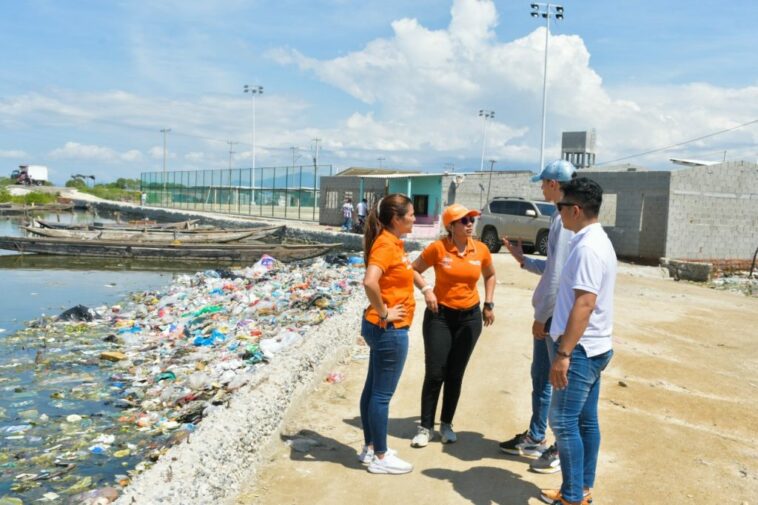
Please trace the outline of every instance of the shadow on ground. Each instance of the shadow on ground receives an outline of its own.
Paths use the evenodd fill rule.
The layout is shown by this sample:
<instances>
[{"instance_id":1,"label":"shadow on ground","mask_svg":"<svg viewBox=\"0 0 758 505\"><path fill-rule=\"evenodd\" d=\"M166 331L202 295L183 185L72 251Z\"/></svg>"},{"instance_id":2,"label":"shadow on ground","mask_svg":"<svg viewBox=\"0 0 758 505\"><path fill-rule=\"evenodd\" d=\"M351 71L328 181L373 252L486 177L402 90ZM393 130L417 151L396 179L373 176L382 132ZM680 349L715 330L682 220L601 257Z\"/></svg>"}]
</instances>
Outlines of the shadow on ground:
<instances>
[{"instance_id":1,"label":"shadow on ground","mask_svg":"<svg viewBox=\"0 0 758 505\"><path fill-rule=\"evenodd\" d=\"M290 446L290 459L294 461L315 461L335 463L347 468L364 470L365 468L357 459L356 448L349 446L330 437L324 436L312 430L303 429L294 435L280 435L281 439Z\"/></svg>"},{"instance_id":2,"label":"shadow on ground","mask_svg":"<svg viewBox=\"0 0 758 505\"><path fill-rule=\"evenodd\" d=\"M516 474L504 469L485 466L478 466L462 471L439 468L422 470L422 474L429 477L450 482L457 493L463 498L476 505L483 505L500 504L504 505L527 504L530 498L538 496L539 490L534 484L524 481Z\"/></svg>"}]
</instances>

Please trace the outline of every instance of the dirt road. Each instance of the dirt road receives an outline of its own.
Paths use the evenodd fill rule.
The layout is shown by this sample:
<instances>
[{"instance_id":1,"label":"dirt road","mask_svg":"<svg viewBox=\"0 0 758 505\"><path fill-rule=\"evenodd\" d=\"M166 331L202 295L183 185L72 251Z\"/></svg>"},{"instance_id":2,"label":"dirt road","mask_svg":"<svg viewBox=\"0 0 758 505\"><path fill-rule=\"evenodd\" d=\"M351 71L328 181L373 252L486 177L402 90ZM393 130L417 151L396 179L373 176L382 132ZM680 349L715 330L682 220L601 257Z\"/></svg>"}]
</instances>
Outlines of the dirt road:
<instances>
[{"instance_id":1,"label":"dirt road","mask_svg":"<svg viewBox=\"0 0 758 505\"><path fill-rule=\"evenodd\" d=\"M603 438L594 497L596 504L758 504L758 324L758 299L661 278L656 268L621 266L616 290L615 355L603 377L600 405ZM357 347L352 359L334 370L345 374L345 380L337 384L324 383L290 416L281 441L254 482L238 496L236 504L304 504L319 505L396 503L431 504L538 504L538 489L559 486L561 474L543 475L528 471L528 460L499 453L497 443L526 429L530 413L531 293L538 277L519 269L508 255L501 253L494 256L499 281L496 291L496 325L484 330L469 366L455 424L459 443L442 446L438 438L425 449L411 449L409 443L418 421L420 392L423 375L423 347L421 336L422 299L411 332L411 350L399 388L390 408L390 446L415 465L414 473L402 476L369 475L354 456L362 441L358 411L358 402L366 370L365 349Z\"/></svg>"}]
</instances>

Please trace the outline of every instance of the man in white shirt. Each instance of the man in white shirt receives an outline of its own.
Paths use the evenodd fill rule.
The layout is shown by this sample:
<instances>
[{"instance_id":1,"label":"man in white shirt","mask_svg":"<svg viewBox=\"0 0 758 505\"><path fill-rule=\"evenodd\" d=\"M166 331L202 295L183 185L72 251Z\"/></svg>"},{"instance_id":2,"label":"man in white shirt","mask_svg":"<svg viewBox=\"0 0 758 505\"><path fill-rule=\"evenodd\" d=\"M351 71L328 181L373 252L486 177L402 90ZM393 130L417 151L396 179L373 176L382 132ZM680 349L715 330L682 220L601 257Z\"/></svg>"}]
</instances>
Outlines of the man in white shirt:
<instances>
[{"instance_id":1,"label":"man in white shirt","mask_svg":"<svg viewBox=\"0 0 758 505\"><path fill-rule=\"evenodd\" d=\"M367 198L363 198L362 201L357 204L356 209L358 217L358 224L361 231L363 233L366 218L368 214Z\"/></svg>"},{"instance_id":2,"label":"man in white shirt","mask_svg":"<svg viewBox=\"0 0 758 505\"><path fill-rule=\"evenodd\" d=\"M602 201L602 188L595 182L583 177L572 180L563 187L563 198L557 204L565 228L576 233L570 244L570 252L562 272L550 332L552 338L550 381L554 389L549 416L550 425L557 440L563 480L560 490L544 490L541 497L551 499L554 505L577 505L589 503L594 482L600 441L600 432L597 413L601 373L612 358L613 300L617 263L614 248L597 219Z\"/></svg>"},{"instance_id":3,"label":"man in white shirt","mask_svg":"<svg viewBox=\"0 0 758 505\"><path fill-rule=\"evenodd\" d=\"M352 230L352 218L354 209L352 203L352 199L346 196L345 201L342 207L343 219L342 231L349 232Z\"/></svg>"}]
</instances>

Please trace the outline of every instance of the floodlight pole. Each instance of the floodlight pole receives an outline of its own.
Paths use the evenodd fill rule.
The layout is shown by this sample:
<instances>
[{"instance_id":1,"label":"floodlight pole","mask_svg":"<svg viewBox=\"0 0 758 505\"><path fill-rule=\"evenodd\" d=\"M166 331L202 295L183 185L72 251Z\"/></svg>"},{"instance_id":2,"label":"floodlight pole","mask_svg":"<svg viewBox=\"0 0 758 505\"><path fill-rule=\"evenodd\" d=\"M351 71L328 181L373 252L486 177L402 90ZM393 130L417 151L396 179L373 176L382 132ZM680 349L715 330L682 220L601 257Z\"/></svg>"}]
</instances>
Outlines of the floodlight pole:
<instances>
[{"instance_id":1,"label":"floodlight pole","mask_svg":"<svg viewBox=\"0 0 758 505\"><path fill-rule=\"evenodd\" d=\"M483 172L483 167L485 151L487 125L488 119L494 119L495 112L491 110L487 110L481 109L478 115L483 118L484 123L483 127L482 142L482 147L480 168L480 172Z\"/></svg>"},{"instance_id":2,"label":"floodlight pole","mask_svg":"<svg viewBox=\"0 0 758 505\"><path fill-rule=\"evenodd\" d=\"M553 15L557 20L563 19L564 15L564 10L561 5L546 3L531 3L531 17L543 17L546 21L545 47L544 60L543 83L542 117L541 136L540 161L538 171L544 167L544 151L545 145L546 123L547 84L550 23L550 19Z\"/></svg>"}]
</instances>

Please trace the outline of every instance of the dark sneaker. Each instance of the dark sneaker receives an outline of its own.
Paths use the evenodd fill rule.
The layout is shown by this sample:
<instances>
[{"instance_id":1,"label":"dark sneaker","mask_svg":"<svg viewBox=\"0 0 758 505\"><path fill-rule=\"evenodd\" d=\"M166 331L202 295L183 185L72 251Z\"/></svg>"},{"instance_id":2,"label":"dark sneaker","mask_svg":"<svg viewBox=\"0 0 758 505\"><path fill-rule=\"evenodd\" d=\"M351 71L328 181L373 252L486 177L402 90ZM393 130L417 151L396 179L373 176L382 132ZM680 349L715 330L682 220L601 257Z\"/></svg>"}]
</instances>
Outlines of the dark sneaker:
<instances>
[{"instance_id":1,"label":"dark sneaker","mask_svg":"<svg viewBox=\"0 0 758 505\"><path fill-rule=\"evenodd\" d=\"M556 444L553 444L546 450L542 454L538 459L530 464L530 468L534 471L540 473L547 474L558 473L561 469L559 455Z\"/></svg>"},{"instance_id":2,"label":"dark sneaker","mask_svg":"<svg viewBox=\"0 0 758 505\"><path fill-rule=\"evenodd\" d=\"M452 424L446 423L441 423L440 427L441 441L443 444L454 443L457 441L457 437L456 433L452 430Z\"/></svg>"},{"instance_id":3,"label":"dark sneaker","mask_svg":"<svg viewBox=\"0 0 758 505\"><path fill-rule=\"evenodd\" d=\"M547 448L545 440L540 441L534 440L529 434L528 430L510 439L499 444L500 449L505 453L538 459Z\"/></svg>"}]
</instances>

